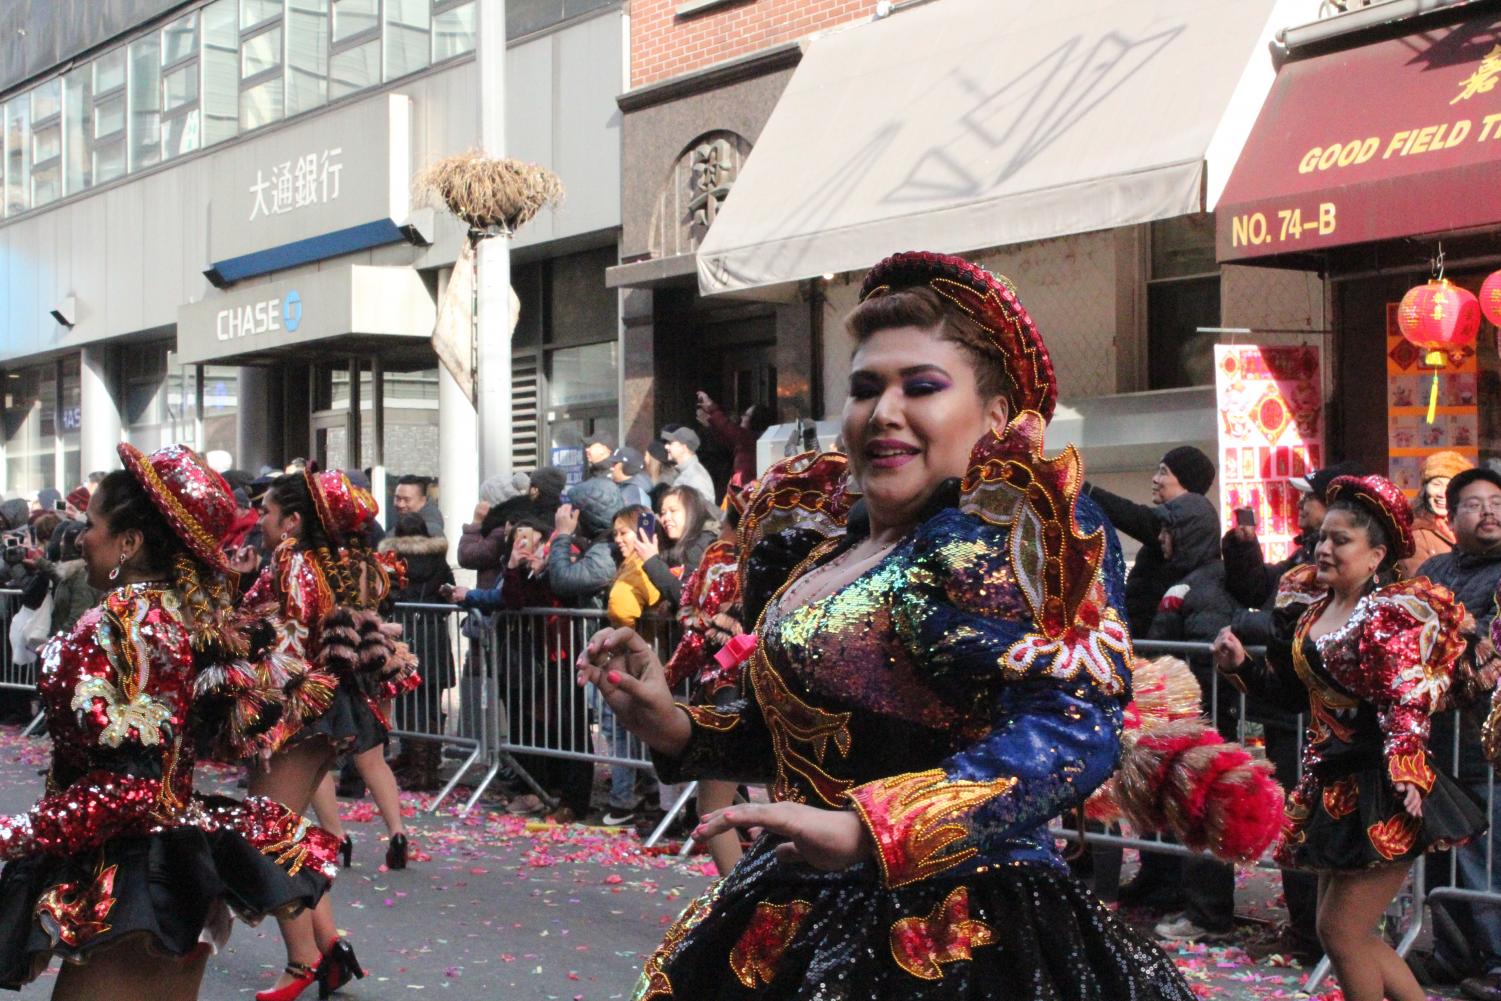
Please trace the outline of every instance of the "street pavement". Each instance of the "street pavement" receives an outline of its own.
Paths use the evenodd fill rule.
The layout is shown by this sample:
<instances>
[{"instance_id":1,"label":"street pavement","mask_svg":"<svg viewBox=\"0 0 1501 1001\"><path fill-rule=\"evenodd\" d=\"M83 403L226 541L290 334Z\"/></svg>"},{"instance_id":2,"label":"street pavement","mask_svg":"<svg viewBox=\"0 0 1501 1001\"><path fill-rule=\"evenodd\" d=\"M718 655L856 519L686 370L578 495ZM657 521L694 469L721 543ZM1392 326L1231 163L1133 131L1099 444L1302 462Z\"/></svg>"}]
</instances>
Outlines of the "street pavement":
<instances>
[{"instance_id":1,"label":"street pavement","mask_svg":"<svg viewBox=\"0 0 1501 1001\"><path fill-rule=\"evenodd\" d=\"M333 892L338 924L356 948L369 976L338 993L349 1000L444 998L453 1001L594 1001L629 998L642 962L686 902L708 885L713 871L705 855L686 860L643 852L638 837L579 825L530 824L483 802L469 817L459 817L452 806L428 816L425 797L408 797L406 814L417 856L403 872L385 870L383 827L369 802L342 801L344 820L355 841L355 865L341 874ZM1233 945L1169 949L1201 999L1295 999L1306 972L1289 960L1253 961L1243 947L1279 916L1276 875L1244 869L1239 872L1238 903L1243 933ZM238 924L226 949L210 960L201 997L206 1001L244 1001L273 982L285 960L274 921L253 929ZM27 809L39 792L49 750L46 738L21 738L14 726L0 728L0 809L9 814ZM24 999L47 998L55 975L55 963L48 973L16 995ZM233 788L232 772L203 769L199 788Z\"/></svg>"}]
</instances>

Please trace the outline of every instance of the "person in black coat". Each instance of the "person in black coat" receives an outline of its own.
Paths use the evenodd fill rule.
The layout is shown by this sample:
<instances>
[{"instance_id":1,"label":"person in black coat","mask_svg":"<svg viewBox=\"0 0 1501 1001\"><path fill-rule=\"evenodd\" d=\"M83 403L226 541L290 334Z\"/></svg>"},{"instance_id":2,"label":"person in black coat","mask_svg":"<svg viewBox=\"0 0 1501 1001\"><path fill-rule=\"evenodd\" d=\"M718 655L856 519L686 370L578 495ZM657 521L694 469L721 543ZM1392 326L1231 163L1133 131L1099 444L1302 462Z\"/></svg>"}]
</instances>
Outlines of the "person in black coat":
<instances>
[{"instance_id":1,"label":"person in black coat","mask_svg":"<svg viewBox=\"0 0 1501 1001\"><path fill-rule=\"evenodd\" d=\"M1157 510L1160 506L1186 493L1203 496L1211 488L1215 475L1214 463L1200 450L1191 446L1179 446L1166 453L1151 481L1153 505L1139 504L1090 483L1085 483L1084 492L1098 503L1116 530L1142 543L1126 581L1126 607L1132 636L1148 637L1157 608L1168 588L1184 576L1170 567L1158 540L1161 521Z\"/></svg>"}]
</instances>

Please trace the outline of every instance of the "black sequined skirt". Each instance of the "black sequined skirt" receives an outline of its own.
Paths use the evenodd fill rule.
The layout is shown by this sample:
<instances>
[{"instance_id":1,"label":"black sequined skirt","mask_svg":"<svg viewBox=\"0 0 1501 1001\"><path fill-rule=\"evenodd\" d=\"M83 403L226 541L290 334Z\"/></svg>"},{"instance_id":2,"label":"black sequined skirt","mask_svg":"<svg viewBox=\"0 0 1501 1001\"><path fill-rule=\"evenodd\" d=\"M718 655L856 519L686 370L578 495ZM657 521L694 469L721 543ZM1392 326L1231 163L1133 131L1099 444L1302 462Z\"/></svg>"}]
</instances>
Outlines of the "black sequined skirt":
<instances>
[{"instance_id":1,"label":"black sequined skirt","mask_svg":"<svg viewBox=\"0 0 1501 1001\"><path fill-rule=\"evenodd\" d=\"M234 831L223 830L208 834L196 827L183 827L148 836L113 839L90 855L65 858L39 854L9 863L0 874L0 987L17 990L40 974L53 956L84 963L91 951L134 938L147 950L163 957L186 958L204 943L219 944L229 929L226 905L250 924L270 914L290 913L316 904L330 883L308 867L291 876Z\"/></svg>"},{"instance_id":2,"label":"black sequined skirt","mask_svg":"<svg viewBox=\"0 0 1501 1001\"><path fill-rule=\"evenodd\" d=\"M1402 798L1392 786L1382 765L1321 775L1311 789L1311 802L1300 818L1292 808L1293 822L1274 854L1284 867L1321 871L1350 871L1413 860L1425 853L1443 850L1468 842L1487 830L1486 812L1477 798L1448 775L1437 771L1433 787L1423 799L1421 819L1407 814Z\"/></svg>"},{"instance_id":3,"label":"black sequined skirt","mask_svg":"<svg viewBox=\"0 0 1501 1001\"><path fill-rule=\"evenodd\" d=\"M359 753L388 743L388 727L353 680L340 680L328 709L315 719L306 722L286 740L286 744L291 745L315 737L325 738L340 752Z\"/></svg>"},{"instance_id":4,"label":"black sequined skirt","mask_svg":"<svg viewBox=\"0 0 1501 1001\"><path fill-rule=\"evenodd\" d=\"M1003 865L950 880L939 876L895 890L882 887L873 863L830 874L778 864L764 838L731 874L689 905L647 964L635 993L636 1001L758 998L806 1001L866 1001L870 999L983 999L987 1001L1190 1001L1194 996L1166 954L1121 922L1073 878L1044 864Z\"/></svg>"}]
</instances>

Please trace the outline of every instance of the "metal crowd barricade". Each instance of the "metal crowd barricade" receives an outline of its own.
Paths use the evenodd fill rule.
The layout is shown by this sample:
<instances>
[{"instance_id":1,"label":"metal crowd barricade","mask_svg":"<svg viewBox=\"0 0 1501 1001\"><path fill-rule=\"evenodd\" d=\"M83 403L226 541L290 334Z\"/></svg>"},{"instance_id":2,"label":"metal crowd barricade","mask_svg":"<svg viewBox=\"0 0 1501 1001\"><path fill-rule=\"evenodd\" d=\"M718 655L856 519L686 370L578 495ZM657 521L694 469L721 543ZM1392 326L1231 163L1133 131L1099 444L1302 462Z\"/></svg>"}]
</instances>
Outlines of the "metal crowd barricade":
<instances>
[{"instance_id":1,"label":"metal crowd barricade","mask_svg":"<svg viewBox=\"0 0 1501 1001\"><path fill-rule=\"evenodd\" d=\"M38 665L35 660L28 664L17 664L10 640L10 629L15 612L20 608L21 590L0 588L0 689L35 693L37 689L37 675ZM39 712L21 733L29 737L44 720L44 714Z\"/></svg>"}]
</instances>

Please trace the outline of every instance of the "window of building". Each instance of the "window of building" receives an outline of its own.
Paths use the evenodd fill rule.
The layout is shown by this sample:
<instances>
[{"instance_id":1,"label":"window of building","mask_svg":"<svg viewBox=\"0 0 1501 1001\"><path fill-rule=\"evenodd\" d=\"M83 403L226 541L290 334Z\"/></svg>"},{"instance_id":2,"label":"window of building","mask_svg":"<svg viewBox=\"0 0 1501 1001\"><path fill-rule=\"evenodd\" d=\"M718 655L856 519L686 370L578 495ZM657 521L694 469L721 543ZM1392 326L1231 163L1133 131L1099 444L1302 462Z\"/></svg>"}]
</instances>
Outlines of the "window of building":
<instances>
[{"instance_id":1,"label":"window of building","mask_svg":"<svg viewBox=\"0 0 1501 1001\"><path fill-rule=\"evenodd\" d=\"M1200 332L1200 328L1217 328L1220 324L1220 273L1215 259L1213 215L1204 214L1172 218L1150 224L1151 262L1147 304L1149 389L1157 390L1212 384L1214 379L1213 348L1217 335Z\"/></svg>"},{"instance_id":2,"label":"window of building","mask_svg":"<svg viewBox=\"0 0 1501 1001\"><path fill-rule=\"evenodd\" d=\"M23 94L6 103L4 111L5 145L5 171L6 213L12 214L24 211L30 207L31 184L30 179L31 154L30 123L30 104L29 95Z\"/></svg>"},{"instance_id":3,"label":"window of building","mask_svg":"<svg viewBox=\"0 0 1501 1001\"><path fill-rule=\"evenodd\" d=\"M476 6L473 0L433 0L432 29L432 62L436 63L475 51L476 42Z\"/></svg>"},{"instance_id":4,"label":"window of building","mask_svg":"<svg viewBox=\"0 0 1501 1001\"><path fill-rule=\"evenodd\" d=\"M62 194L62 78L54 78L31 90L32 180L32 207L48 204Z\"/></svg>"},{"instance_id":5,"label":"window of building","mask_svg":"<svg viewBox=\"0 0 1501 1001\"><path fill-rule=\"evenodd\" d=\"M90 183L97 184L112 180L126 173L126 102L126 49L122 47L99 57L92 65L92 78L89 99L91 106L89 116L89 142L87 154L90 162Z\"/></svg>"},{"instance_id":6,"label":"window of building","mask_svg":"<svg viewBox=\"0 0 1501 1001\"><path fill-rule=\"evenodd\" d=\"M128 87L129 121L128 125L129 169L133 171L159 162L161 149L160 136L160 95L161 75L160 42L158 35L154 33L133 42L129 47L129 76Z\"/></svg>"},{"instance_id":7,"label":"window of building","mask_svg":"<svg viewBox=\"0 0 1501 1001\"><path fill-rule=\"evenodd\" d=\"M162 90L161 107L162 159L170 159L197 150L200 144L200 81L198 33L199 15L196 10L169 24L162 32Z\"/></svg>"},{"instance_id":8,"label":"window of building","mask_svg":"<svg viewBox=\"0 0 1501 1001\"><path fill-rule=\"evenodd\" d=\"M3 176L3 215L17 214L161 162L188 155L251 130L320 108L327 103L475 52L478 0L207 0L143 30L136 38L0 101L4 137L0 137L0 172ZM551 5L530 5L523 20L528 31L620 0L559 0Z\"/></svg>"}]
</instances>

